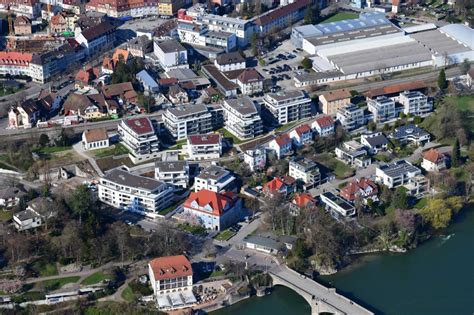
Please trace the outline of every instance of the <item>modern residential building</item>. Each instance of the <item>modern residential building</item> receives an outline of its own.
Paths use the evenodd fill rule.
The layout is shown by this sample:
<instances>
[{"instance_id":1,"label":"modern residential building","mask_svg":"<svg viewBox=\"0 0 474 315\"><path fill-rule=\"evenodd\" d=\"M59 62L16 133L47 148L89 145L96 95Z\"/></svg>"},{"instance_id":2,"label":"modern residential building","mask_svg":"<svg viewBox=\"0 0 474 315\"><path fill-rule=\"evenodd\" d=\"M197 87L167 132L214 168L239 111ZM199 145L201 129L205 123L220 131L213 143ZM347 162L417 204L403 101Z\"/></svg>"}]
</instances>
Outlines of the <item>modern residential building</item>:
<instances>
[{"instance_id":1,"label":"modern residential building","mask_svg":"<svg viewBox=\"0 0 474 315\"><path fill-rule=\"evenodd\" d=\"M415 176L421 175L421 170L415 166L405 160L401 160L390 164L387 164L377 167L375 177L376 181L387 186L389 188L394 188L408 184Z\"/></svg>"},{"instance_id":2,"label":"modern residential building","mask_svg":"<svg viewBox=\"0 0 474 315\"><path fill-rule=\"evenodd\" d=\"M303 146L312 142L313 134L311 128L306 124L302 124L290 132L289 135L292 140L295 147L299 148Z\"/></svg>"},{"instance_id":3,"label":"modern residential building","mask_svg":"<svg viewBox=\"0 0 474 315\"><path fill-rule=\"evenodd\" d=\"M192 291L193 285L193 272L191 263L183 254L176 256L169 256L156 258L150 261L148 265L148 273L151 285L152 286L158 309L161 311L169 311L177 309L190 307L196 304L197 301Z\"/></svg>"},{"instance_id":4,"label":"modern residential building","mask_svg":"<svg viewBox=\"0 0 474 315\"><path fill-rule=\"evenodd\" d=\"M211 165L204 169L196 176L195 181L195 192L205 189L206 190L213 191L218 193L225 192L238 192L235 180L236 179L231 172L222 167L215 165Z\"/></svg>"},{"instance_id":5,"label":"modern residential building","mask_svg":"<svg viewBox=\"0 0 474 315\"><path fill-rule=\"evenodd\" d=\"M301 156L292 158L289 163L289 175L298 181L302 181L304 190L306 190L320 185L321 181L321 174L318 166L315 162Z\"/></svg>"},{"instance_id":6,"label":"modern residential building","mask_svg":"<svg viewBox=\"0 0 474 315\"><path fill-rule=\"evenodd\" d=\"M283 125L293 121L303 119L311 116L311 110L312 100L302 91L298 90L296 91L284 91L276 93L268 93L264 95L263 102L265 107L276 124Z\"/></svg>"},{"instance_id":7,"label":"modern residential building","mask_svg":"<svg viewBox=\"0 0 474 315\"><path fill-rule=\"evenodd\" d=\"M203 189L196 192L191 192L190 195L183 205L183 213L188 216L191 223L196 223L208 229L216 231L221 231L243 219L244 213L242 206L242 201L234 192L225 192L223 193L211 191L206 189Z\"/></svg>"},{"instance_id":8,"label":"modern residential building","mask_svg":"<svg viewBox=\"0 0 474 315\"><path fill-rule=\"evenodd\" d=\"M325 137L331 135L335 133L335 123L332 117L327 115L320 115L312 122L311 126L312 130L316 132L320 137Z\"/></svg>"},{"instance_id":9,"label":"modern residential building","mask_svg":"<svg viewBox=\"0 0 474 315\"><path fill-rule=\"evenodd\" d=\"M159 147L159 140L152 122L147 116L138 118L122 119L118 126L118 133L122 143L129 151L129 156L133 163L137 163L158 157Z\"/></svg>"},{"instance_id":10,"label":"modern residential building","mask_svg":"<svg viewBox=\"0 0 474 315\"><path fill-rule=\"evenodd\" d=\"M246 61L244 57L238 52L230 52L228 53L224 53L217 56L214 62L215 67L220 71L223 72L238 70L242 70L246 68Z\"/></svg>"},{"instance_id":11,"label":"modern residential building","mask_svg":"<svg viewBox=\"0 0 474 315\"><path fill-rule=\"evenodd\" d=\"M342 90L331 91L324 93L319 96L319 101L321 105L320 109L323 113L327 115L334 116L339 109L343 108L351 103L351 95L350 91L345 89L340 89Z\"/></svg>"},{"instance_id":12,"label":"modern residential building","mask_svg":"<svg viewBox=\"0 0 474 315\"><path fill-rule=\"evenodd\" d=\"M359 198L365 205L370 198L374 202L378 201L378 194L379 192L377 184L373 181L369 179L365 178L361 178L359 179L355 179L347 184L346 186L342 188L340 192L340 196L346 200L353 203Z\"/></svg>"},{"instance_id":13,"label":"modern residential building","mask_svg":"<svg viewBox=\"0 0 474 315\"><path fill-rule=\"evenodd\" d=\"M244 151L244 161L249 167L249 168L252 172L265 169L266 163L266 153L265 149L257 148L256 149L252 149Z\"/></svg>"},{"instance_id":14,"label":"modern residential building","mask_svg":"<svg viewBox=\"0 0 474 315\"><path fill-rule=\"evenodd\" d=\"M332 216L337 219L348 218L356 214L356 210L354 206L346 201L340 197L336 195L331 192L326 192L320 195L320 201L324 204L326 210L329 211Z\"/></svg>"},{"instance_id":15,"label":"modern residential building","mask_svg":"<svg viewBox=\"0 0 474 315\"><path fill-rule=\"evenodd\" d=\"M176 188L180 188L185 189L188 187L190 179L189 166L188 161L178 160L176 161L159 161L155 162L155 179L162 182L166 183Z\"/></svg>"},{"instance_id":16,"label":"modern residential building","mask_svg":"<svg viewBox=\"0 0 474 315\"><path fill-rule=\"evenodd\" d=\"M431 136L429 133L415 125L406 125L396 128L389 136L389 138L394 139L402 143L412 143L418 146L423 145L431 140Z\"/></svg>"},{"instance_id":17,"label":"modern residential building","mask_svg":"<svg viewBox=\"0 0 474 315\"><path fill-rule=\"evenodd\" d=\"M188 155L188 159L193 160L201 160L218 159L222 154L222 137L218 134L205 134L203 135L191 135L187 137L187 142L186 151Z\"/></svg>"},{"instance_id":18,"label":"modern residential building","mask_svg":"<svg viewBox=\"0 0 474 315\"><path fill-rule=\"evenodd\" d=\"M358 167L366 167L371 164L371 158L369 157L365 146L358 142L353 140L342 143L341 147L336 147L335 152L337 158L346 164L351 166Z\"/></svg>"},{"instance_id":19,"label":"modern residential building","mask_svg":"<svg viewBox=\"0 0 474 315\"><path fill-rule=\"evenodd\" d=\"M193 23L183 22L178 22L177 32L180 42L184 43L189 44L198 49L201 47L209 47L215 49L219 49L228 52L234 50L237 46L237 36L233 33L218 31L212 31L205 25L201 25Z\"/></svg>"},{"instance_id":20,"label":"modern residential building","mask_svg":"<svg viewBox=\"0 0 474 315\"><path fill-rule=\"evenodd\" d=\"M166 71L173 69L185 69L189 68L187 51L177 40L173 39L170 39L162 41L154 41L154 53L158 60L162 68Z\"/></svg>"},{"instance_id":21,"label":"modern residential building","mask_svg":"<svg viewBox=\"0 0 474 315\"><path fill-rule=\"evenodd\" d=\"M381 96L374 99L370 99L367 103L368 110L373 114L373 119L375 123L386 122L384 121L390 120L396 118L395 101L385 96Z\"/></svg>"},{"instance_id":22,"label":"modern residential building","mask_svg":"<svg viewBox=\"0 0 474 315\"><path fill-rule=\"evenodd\" d=\"M362 134L361 137L361 144L365 146L370 154L374 155L380 152L380 151L384 151L388 149L389 140L388 142L388 140L382 132L367 132L369 133Z\"/></svg>"},{"instance_id":23,"label":"modern residential building","mask_svg":"<svg viewBox=\"0 0 474 315\"><path fill-rule=\"evenodd\" d=\"M134 175L126 171L119 169L113 169L104 176L100 178L98 186L98 196L100 201L111 206L116 208L133 212L150 217L158 217L159 211L165 209L173 203L173 187L167 184L148 177Z\"/></svg>"},{"instance_id":24,"label":"modern residential building","mask_svg":"<svg viewBox=\"0 0 474 315\"><path fill-rule=\"evenodd\" d=\"M423 160L421 164L422 168L429 172L438 172L447 168L447 164L446 166L447 159L445 155L437 150L433 148L423 153Z\"/></svg>"},{"instance_id":25,"label":"modern residential building","mask_svg":"<svg viewBox=\"0 0 474 315\"><path fill-rule=\"evenodd\" d=\"M212 119L212 114L206 106L201 104L186 104L168 108L162 116L164 124L166 128L175 140L179 140L186 139L189 135L206 134L213 130Z\"/></svg>"},{"instance_id":26,"label":"modern residential building","mask_svg":"<svg viewBox=\"0 0 474 315\"><path fill-rule=\"evenodd\" d=\"M89 129L84 131L82 135L82 144L84 149L86 150L90 150L101 149L109 147L109 139L107 131L105 128L97 128L95 129Z\"/></svg>"},{"instance_id":27,"label":"modern residential building","mask_svg":"<svg viewBox=\"0 0 474 315\"><path fill-rule=\"evenodd\" d=\"M236 99L225 99L222 105L224 112L225 128L239 139L251 139L262 134L263 132L263 125L259 109L253 101L248 96Z\"/></svg>"},{"instance_id":28,"label":"modern residential building","mask_svg":"<svg viewBox=\"0 0 474 315\"><path fill-rule=\"evenodd\" d=\"M365 123L364 109L357 106L358 105L350 104L337 110L336 117L345 129L350 131L358 128L364 125Z\"/></svg>"},{"instance_id":29,"label":"modern residential building","mask_svg":"<svg viewBox=\"0 0 474 315\"><path fill-rule=\"evenodd\" d=\"M55 216L56 214L53 209L53 200L48 197L38 197L28 202L26 210L13 214L13 223L15 227L18 231L22 231L32 229L41 226L46 223L46 221Z\"/></svg>"},{"instance_id":30,"label":"modern residential building","mask_svg":"<svg viewBox=\"0 0 474 315\"><path fill-rule=\"evenodd\" d=\"M274 151L278 159L282 159L281 158L286 156L292 154L293 150L292 149L292 141L288 134L283 134L273 139L269 144L269 148L273 151Z\"/></svg>"},{"instance_id":31,"label":"modern residential building","mask_svg":"<svg viewBox=\"0 0 474 315\"><path fill-rule=\"evenodd\" d=\"M0 207L10 208L15 206L19 204L20 203L20 199L26 196L26 192L19 188L15 187L7 187L3 188L0 188Z\"/></svg>"},{"instance_id":32,"label":"modern residential building","mask_svg":"<svg viewBox=\"0 0 474 315\"><path fill-rule=\"evenodd\" d=\"M429 193L430 187L430 182L428 178L422 175L418 175L410 179L410 180L406 185L405 183L404 188L408 189L406 191L406 195L415 197L419 199L423 197L428 193Z\"/></svg>"},{"instance_id":33,"label":"modern residential building","mask_svg":"<svg viewBox=\"0 0 474 315\"><path fill-rule=\"evenodd\" d=\"M433 105L428 99L428 97L419 91L406 91L402 93L401 92L398 99L399 103L403 105L403 112L407 115L409 114L417 116L422 116L427 114L433 110Z\"/></svg>"}]
</instances>

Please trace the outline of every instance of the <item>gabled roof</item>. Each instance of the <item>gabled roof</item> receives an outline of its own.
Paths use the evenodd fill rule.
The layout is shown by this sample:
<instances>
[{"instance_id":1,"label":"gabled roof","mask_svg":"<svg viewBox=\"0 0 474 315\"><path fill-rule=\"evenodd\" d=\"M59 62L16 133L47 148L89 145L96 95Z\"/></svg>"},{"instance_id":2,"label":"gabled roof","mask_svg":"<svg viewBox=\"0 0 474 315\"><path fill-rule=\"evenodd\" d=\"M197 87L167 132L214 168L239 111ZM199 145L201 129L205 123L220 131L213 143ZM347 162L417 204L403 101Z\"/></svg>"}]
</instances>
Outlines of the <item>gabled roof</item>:
<instances>
[{"instance_id":1,"label":"gabled roof","mask_svg":"<svg viewBox=\"0 0 474 315\"><path fill-rule=\"evenodd\" d=\"M282 134L274 139L274 140L277 144L277 145L281 147L286 145L291 144L291 139L288 134Z\"/></svg>"},{"instance_id":2,"label":"gabled roof","mask_svg":"<svg viewBox=\"0 0 474 315\"><path fill-rule=\"evenodd\" d=\"M219 65L225 65L229 64L240 63L245 62L245 58L238 52L232 52L228 53L225 53L221 54L216 57L216 63Z\"/></svg>"},{"instance_id":3,"label":"gabled roof","mask_svg":"<svg viewBox=\"0 0 474 315\"><path fill-rule=\"evenodd\" d=\"M356 199L357 195L360 190L365 190L370 187L372 188L372 192L371 196L379 194L378 193L378 187L375 182L369 179L365 178L359 178L361 179L356 179L346 185L340 192L340 196L349 201L353 201Z\"/></svg>"},{"instance_id":4,"label":"gabled roof","mask_svg":"<svg viewBox=\"0 0 474 315\"><path fill-rule=\"evenodd\" d=\"M219 193L211 191L206 189L203 189L197 192L192 192L184 204L184 207L189 208L206 213L210 212L200 209L208 206L212 209L210 213L215 216L219 216L223 215L227 207L232 207L234 204L234 194L231 192ZM200 208L195 208L192 203L196 203Z\"/></svg>"},{"instance_id":5,"label":"gabled roof","mask_svg":"<svg viewBox=\"0 0 474 315\"><path fill-rule=\"evenodd\" d=\"M320 95L326 99L326 101L330 102L343 99L351 98L351 94L349 90L345 89L339 89L341 90L330 91Z\"/></svg>"},{"instance_id":6,"label":"gabled roof","mask_svg":"<svg viewBox=\"0 0 474 315\"><path fill-rule=\"evenodd\" d=\"M326 115L322 115L315 119L314 123L316 123L321 129L324 128L332 126L334 126L334 121L332 117Z\"/></svg>"},{"instance_id":7,"label":"gabled roof","mask_svg":"<svg viewBox=\"0 0 474 315\"><path fill-rule=\"evenodd\" d=\"M311 132L311 128L306 124L304 124L298 127L294 130L300 137L304 134L309 133Z\"/></svg>"},{"instance_id":8,"label":"gabled roof","mask_svg":"<svg viewBox=\"0 0 474 315\"><path fill-rule=\"evenodd\" d=\"M245 83L249 83L257 81L263 81L264 79L264 77L256 70L252 68L246 68L241 72L237 78L239 81L245 84Z\"/></svg>"},{"instance_id":9,"label":"gabled roof","mask_svg":"<svg viewBox=\"0 0 474 315\"><path fill-rule=\"evenodd\" d=\"M312 0L297 0L293 2L284 6L281 6L276 9L262 15L255 20L255 24L259 26L264 26L273 22L291 13L301 10L307 6L311 5Z\"/></svg>"},{"instance_id":10,"label":"gabled roof","mask_svg":"<svg viewBox=\"0 0 474 315\"><path fill-rule=\"evenodd\" d=\"M75 80L83 83L87 84L96 78L93 68L89 68L87 69L82 69L78 71L75 77Z\"/></svg>"},{"instance_id":11,"label":"gabled roof","mask_svg":"<svg viewBox=\"0 0 474 315\"><path fill-rule=\"evenodd\" d=\"M84 131L84 135L87 142L89 143L99 141L103 141L108 139L108 134L105 128L95 128L97 129L92 129Z\"/></svg>"},{"instance_id":12,"label":"gabled roof","mask_svg":"<svg viewBox=\"0 0 474 315\"><path fill-rule=\"evenodd\" d=\"M374 89L367 91L364 95L370 98L374 98L378 96L397 93L406 91L422 89L427 87L427 84L423 81L414 81L410 82L402 83L390 85L380 88Z\"/></svg>"},{"instance_id":13,"label":"gabled roof","mask_svg":"<svg viewBox=\"0 0 474 315\"><path fill-rule=\"evenodd\" d=\"M171 256L156 258L149 262L149 266L154 274L155 281L168 279L172 279L180 277L187 277L193 275L192 267L190 262L183 254L178 256Z\"/></svg>"},{"instance_id":14,"label":"gabled roof","mask_svg":"<svg viewBox=\"0 0 474 315\"><path fill-rule=\"evenodd\" d=\"M271 193L278 192L283 188L285 188L286 185L285 184L280 178L276 177L270 181L265 184L264 189L267 193Z\"/></svg>"},{"instance_id":15,"label":"gabled roof","mask_svg":"<svg viewBox=\"0 0 474 315\"><path fill-rule=\"evenodd\" d=\"M116 26L115 26L108 22L102 22L98 24L90 27L82 31L82 34L87 41L90 42L107 34L115 30Z\"/></svg>"},{"instance_id":16,"label":"gabled roof","mask_svg":"<svg viewBox=\"0 0 474 315\"><path fill-rule=\"evenodd\" d=\"M107 98L111 98L123 95L127 92L130 91L135 91L131 82L122 82L124 83L119 83L115 84L107 85L102 88L104 94Z\"/></svg>"},{"instance_id":17,"label":"gabled roof","mask_svg":"<svg viewBox=\"0 0 474 315\"><path fill-rule=\"evenodd\" d=\"M423 153L423 158L433 163L437 164L443 161L445 157L444 154L441 153L437 150L433 148Z\"/></svg>"},{"instance_id":18,"label":"gabled roof","mask_svg":"<svg viewBox=\"0 0 474 315\"><path fill-rule=\"evenodd\" d=\"M316 201L309 193L296 193L292 202L294 204L300 208L303 208L308 206L309 205L313 205L317 202Z\"/></svg>"}]
</instances>

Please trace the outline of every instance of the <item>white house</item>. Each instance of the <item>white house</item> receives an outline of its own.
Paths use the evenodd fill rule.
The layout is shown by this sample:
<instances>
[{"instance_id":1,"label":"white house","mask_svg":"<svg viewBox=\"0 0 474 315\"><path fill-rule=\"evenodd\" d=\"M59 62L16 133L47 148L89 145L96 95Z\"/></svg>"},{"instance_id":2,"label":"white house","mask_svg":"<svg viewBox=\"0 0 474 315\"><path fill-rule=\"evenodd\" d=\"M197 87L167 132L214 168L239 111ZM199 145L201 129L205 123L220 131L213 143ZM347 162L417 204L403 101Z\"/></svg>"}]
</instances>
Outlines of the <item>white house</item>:
<instances>
[{"instance_id":1,"label":"white house","mask_svg":"<svg viewBox=\"0 0 474 315\"><path fill-rule=\"evenodd\" d=\"M369 132L371 133L366 133L361 135L361 144L365 146L370 154L376 154L381 151L387 150L389 141L388 140L382 133L383 132Z\"/></svg>"},{"instance_id":2,"label":"white house","mask_svg":"<svg viewBox=\"0 0 474 315\"><path fill-rule=\"evenodd\" d=\"M283 134L273 139L269 144L269 148L275 152L279 160L281 158L292 153L292 141L288 134Z\"/></svg>"},{"instance_id":3,"label":"white house","mask_svg":"<svg viewBox=\"0 0 474 315\"><path fill-rule=\"evenodd\" d=\"M289 135L292 140L294 145L298 148L303 146L311 142L312 140L312 131L308 124L304 124L299 126L290 132Z\"/></svg>"},{"instance_id":4,"label":"white house","mask_svg":"<svg viewBox=\"0 0 474 315\"><path fill-rule=\"evenodd\" d=\"M312 122L311 127L320 137L325 137L331 135L335 133L335 123L332 117L331 117L327 115L320 115Z\"/></svg>"},{"instance_id":5,"label":"white house","mask_svg":"<svg viewBox=\"0 0 474 315\"><path fill-rule=\"evenodd\" d=\"M365 167L371 164L371 159L368 155L367 148L366 150L365 146L358 142L353 140L342 143L341 147L336 147L335 152L337 158L348 165L358 167Z\"/></svg>"},{"instance_id":6,"label":"white house","mask_svg":"<svg viewBox=\"0 0 474 315\"><path fill-rule=\"evenodd\" d=\"M81 30L78 26L75 31L75 39L79 44L85 48L87 55L93 55L107 48L112 44L115 39L114 33L116 29L116 26L106 21L97 24L83 30Z\"/></svg>"},{"instance_id":7,"label":"white house","mask_svg":"<svg viewBox=\"0 0 474 315\"><path fill-rule=\"evenodd\" d=\"M84 131L82 135L82 144L84 149L87 150L92 150L101 149L109 147L109 139L107 131L105 128L97 128L95 129L89 129Z\"/></svg>"},{"instance_id":8,"label":"white house","mask_svg":"<svg viewBox=\"0 0 474 315\"><path fill-rule=\"evenodd\" d=\"M246 68L246 61L244 57L238 52L230 52L228 53L224 53L217 56L214 62L214 64L219 71L224 72L238 70L242 70Z\"/></svg>"},{"instance_id":9,"label":"white house","mask_svg":"<svg viewBox=\"0 0 474 315\"><path fill-rule=\"evenodd\" d=\"M190 160L200 160L217 159L221 156L222 152L222 140L220 134L206 134L204 135L192 135L188 136L186 150L187 148L187 153Z\"/></svg>"},{"instance_id":10,"label":"white house","mask_svg":"<svg viewBox=\"0 0 474 315\"><path fill-rule=\"evenodd\" d=\"M446 169L446 156L435 149L431 149L423 153L423 160L421 166L424 169L429 172L438 172L442 170Z\"/></svg>"},{"instance_id":11,"label":"white house","mask_svg":"<svg viewBox=\"0 0 474 315\"><path fill-rule=\"evenodd\" d=\"M221 192L232 191L236 192L237 188L235 184L235 178L231 172L222 167L215 165L211 165L204 169L196 176L195 181L195 191L208 190L220 193Z\"/></svg>"},{"instance_id":12,"label":"white house","mask_svg":"<svg viewBox=\"0 0 474 315\"><path fill-rule=\"evenodd\" d=\"M38 227L43 225L47 220L56 215L56 214L53 210L53 202L51 198L39 197L29 201L26 210L14 214L13 218L13 222L15 227L18 231L22 231Z\"/></svg>"},{"instance_id":13,"label":"white house","mask_svg":"<svg viewBox=\"0 0 474 315\"><path fill-rule=\"evenodd\" d=\"M331 215L337 219L343 218L347 218L356 215L356 210L354 206L340 197L336 195L331 192L326 192L320 195L320 201L324 204L326 210L328 210L331 214Z\"/></svg>"},{"instance_id":14,"label":"white house","mask_svg":"<svg viewBox=\"0 0 474 315\"><path fill-rule=\"evenodd\" d=\"M415 166L405 160L401 160L396 162L377 167L375 176L376 181L387 186L389 188L395 188L409 183L411 179L421 174L421 170Z\"/></svg>"},{"instance_id":15,"label":"white house","mask_svg":"<svg viewBox=\"0 0 474 315\"><path fill-rule=\"evenodd\" d=\"M295 157L290 160L289 165L289 176L299 181L303 182L305 190L319 185L320 185L321 181L321 174L318 165L314 162L301 156Z\"/></svg>"},{"instance_id":16,"label":"white house","mask_svg":"<svg viewBox=\"0 0 474 315\"><path fill-rule=\"evenodd\" d=\"M221 193L215 192L205 189L196 192L192 192L183 205L184 212L189 218L190 222L199 224L207 229L218 231L220 231L238 222L243 218L242 201L234 193L230 192Z\"/></svg>"},{"instance_id":17,"label":"white house","mask_svg":"<svg viewBox=\"0 0 474 315\"><path fill-rule=\"evenodd\" d=\"M189 171L189 165L187 161L177 160L179 161L159 161L155 163L155 179L160 181L171 185L175 187L184 189L188 187L190 178Z\"/></svg>"},{"instance_id":18,"label":"white house","mask_svg":"<svg viewBox=\"0 0 474 315\"><path fill-rule=\"evenodd\" d=\"M264 78L258 71L253 68L246 68L237 76L236 82L239 86L242 94L245 95L252 95L257 93L261 93L263 90L263 86Z\"/></svg>"},{"instance_id":19,"label":"white house","mask_svg":"<svg viewBox=\"0 0 474 315\"><path fill-rule=\"evenodd\" d=\"M187 50L179 42L174 39L168 39L170 40L158 41L154 41L154 53L163 69L168 72L170 69L185 68L189 68Z\"/></svg>"},{"instance_id":20,"label":"white house","mask_svg":"<svg viewBox=\"0 0 474 315\"><path fill-rule=\"evenodd\" d=\"M373 114L373 120L377 123L382 122L396 118L395 101L385 96L380 96L375 99L368 100L367 105L368 110Z\"/></svg>"},{"instance_id":21,"label":"white house","mask_svg":"<svg viewBox=\"0 0 474 315\"><path fill-rule=\"evenodd\" d=\"M6 187L0 189L0 207L4 207L8 208L13 207L19 204L21 198L27 195L26 194L23 190L15 187Z\"/></svg>"},{"instance_id":22,"label":"white house","mask_svg":"<svg viewBox=\"0 0 474 315\"><path fill-rule=\"evenodd\" d=\"M405 125L395 129L388 137L394 139L402 143L412 143L418 146L423 145L431 140L431 136L429 133L415 125Z\"/></svg>"},{"instance_id":23,"label":"white house","mask_svg":"<svg viewBox=\"0 0 474 315\"><path fill-rule=\"evenodd\" d=\"M339 108L336 113L336 118L346 130L353 130L358 128L364 125L365 123L364 109L353 104L350 104L342 108Z\"/></svg>"},{"instance_id":24,"label":"white house","mask_svg":"<svg viewBox=\"0 0 474 315\"><path fill-rule=\"evenodd\" d=\"M246 150L244 153L244 161L249 167L252 172L259 170L263 170L265 168L266 162L266 151L263 149L258 148L256 149L250 150Z\"/></svg>"}]
</instances>

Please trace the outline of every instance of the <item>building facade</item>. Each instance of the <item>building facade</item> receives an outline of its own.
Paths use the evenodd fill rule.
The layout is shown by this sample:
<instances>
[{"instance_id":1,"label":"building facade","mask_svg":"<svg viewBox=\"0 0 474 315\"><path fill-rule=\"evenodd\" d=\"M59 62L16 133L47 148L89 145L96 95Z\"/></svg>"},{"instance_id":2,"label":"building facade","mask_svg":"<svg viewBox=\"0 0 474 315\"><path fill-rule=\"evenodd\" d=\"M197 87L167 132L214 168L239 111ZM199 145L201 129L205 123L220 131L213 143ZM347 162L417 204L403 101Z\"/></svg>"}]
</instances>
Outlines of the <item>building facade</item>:
<instances>
[{"instance_id":1,"label":"building facade","mask_svg":"<svg viewBox=\"0 0 474 315\"><path fill-rule=\"evenodd\" d=\"M296 157L291 159L289 163L289 175L298 181L298 180L304 183L304 190L309 189L320 185L321 181L321 174L318 165L314 162L310 160L303 157Z\"/></svg>"},{"instance_id":2,"label":"building facade","mask_svg":"<svg viewBox=\"0 0 474 315\"><path fill-rule=\"evenodd\" d=\"M196 192L204 189L219 193L229 191L237 191L237 187L235 185L235 178L231 172L222 167L215 165L211 165L204 169L196 176L195 181L195 190Z\"/></svg>"},{"instance_id":3,"label":"building facade","mask_svg":"<svg viewBox=\"0 0 474 315\"><path fill-rule=\"evenodd\" d=\"M344 89L340 89L342 90L330 91L319 96L319 101L321 105L321 110L324 114L334 116L338 110L350 104L351 100L351 96L350 91Z\"/></svg>"},{"instance_id":4,"label":"building facade","mask_svg":"<svg viewBox=\"0 0 474 315\"><path fill-rule=\"evenodd\" d=\"M187 50L179 42L174 39L168 39L170 40L158 41L154 41L154 53L158 60L162 68L166 71L173 69L177 69L182 68L186 69L189 68L188 61L188 57Z\"/></svg>"},{"instance_id":5,"label":"building facade","mask_svg":"<svg viewBox=\"0 0 474 315\"><path fill-rule=\"evenodd\" d=\"M390 120L396 118L395 101L385 96L383 96L368 100L367 105L368 109L373 115L373 119L375 123L386 122L384 121Z\"/></svg>"},{"instance_id":6,"label":"building facade","mask_svg":"<svg viewBox=\"0 0 474 315\"><path fill-rule=\"evenodd\" d=\"M179 161L159 161L155 163L155 179L162 182L166 183L176 188L186 189L189 185L190 177L189 169L189 165L187 161L177 160Z\"/></svg>"},{"instance_id":7,"label":"building facade","mask_svg":"<svg viewBox=\"0 0 474 315\"><path fill-rule=\"evenodd\" d=\"M172 108L168 108L162 116L166 128L175 140L179 140L186 139L189 135L204 134L211 132L213 128L212 119L212 114L205 105L199 104L182 105Z\"/></svg>"},{"instance_id":8,"label":"building facade","mask_svg":"<svg viewBox=\"0 0 474 315\"><path fill-rule=\"evenodd\" d=\"M408 115L409 114L417 116L421 116L425 115L429 113L433 110L433 104L429 101L427 96L422 93L418 91L406 91L399 94L399 103L403 105L403 110L404 114Z\"/></svg>"},{"instance_id":9,"label":"building facade","mask_svg":"<svg viewBox=\"0 0 474 315\"><path fill-rule=\"evenodd\" d=\"M283 91L285 92L273 93L268 93L264 95L263 102L265 107L268 111L273 119L278 124L283 125L293 121L309 117L311 116L311 112L312 100L302 91Z\"/></svg>"},{"instance_id":10,"label":"building facade","mask_svg":"<svg viewBox=\"0 0 474 315\"><path fill-rule=\"evenodd\" d=\"M222 137L218 134L205 134L203 135L192 135L188 136L187 141L187 145L186 147L189 160L201 160L218 159L222 154Z\"/></svg>"},{"instance_id":11,"label":"building facade","mask_svg":"<svg viewBox=\"0 0 474 315\"><path fill-rule=\"evenodd\" d=\"M137 163L158 157L159 147L159 140L152 122L147 116L139 118L123 119L118 126L118 133L122 143L129 151L129 156L133 163Z\"/></svg>"},{"instance_id":12,"label":"building facade","mask_svg":"<svg viewBox=\"0 0 474 315\"><path fill-rule=\"evenodd\" d=\"M353 130L358 128L364 125L366 121L363 108L359 108L358 105L350 104L346 106L337 110L336 118L346 130Z\"/></svg>"},{"instance_id":13,"label":"building facade","mask_svg":"<svg viewBox=\"0 0 474 315\"><path fill-rule=\"evenodd\" d=\"M243 97L238 99L225 99L222 105L224 112L225 128L239 139L251 139L262 134L263 132L263 125L259 110L253 101L247 97Z\"/></svg>"}]
</instances>

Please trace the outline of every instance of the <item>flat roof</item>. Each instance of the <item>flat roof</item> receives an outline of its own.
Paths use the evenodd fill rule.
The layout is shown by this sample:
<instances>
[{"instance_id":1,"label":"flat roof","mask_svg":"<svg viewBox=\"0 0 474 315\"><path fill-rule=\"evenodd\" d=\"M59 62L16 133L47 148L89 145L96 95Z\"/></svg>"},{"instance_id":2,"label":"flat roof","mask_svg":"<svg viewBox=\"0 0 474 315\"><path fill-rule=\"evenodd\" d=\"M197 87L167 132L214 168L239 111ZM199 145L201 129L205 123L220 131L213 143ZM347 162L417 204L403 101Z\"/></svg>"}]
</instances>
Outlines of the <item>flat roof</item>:
<instances>
[{"instance_id":1,"label":"flat roof","mask_svg":"<svg viewBox=\"0 0 474 315\"><path fill-rule=\"evenodd\" d=\"M397 177L403 174L410 173L416 173L420 172L421 174L421 170L408 162L404 160L401 160L394 163L384 165L379 167L379 169L383 171L387 176L392 177Z\"/></svg>"},{"instance_id":2,"label":"flat roof","mask_svg":"<svg viewBox=\"0 0 474 315\"><path fill-rule=\"evenodd\" d=\"M201 171L197 177L200 178L217 180L222 177L230 173L229 171L222 167L215 165L211 165Z\"/></svg>"},{"instance_id":3,"label":"flat roof","mask_svg":"<svg viewBox=\"0 0 474 315\"><path fill-rule=\"evenodd\" d=\"M245 96L240 98L228 99L224 101L227 105L234 109L238 112L243 115L247 115L251 114L258 113L257 109L254 103L249 97Z\"/></svg>"},{"instance_id":4,"label":"flat roof","mask_svg":"<svg viewBox=\"0 0 474 315\"><path fill-rule=\"evenodd\" d=\"M291 99L303 97L306 97L306 95L303 91L299 90L292 90L288 91L283 91L275 93L267 93L266 96L268 96L270 98L274 99L279 102L284 101Z\"/></svg>"},{"instance_id":5,"label":"flat roof","mask_svg":"<svg viewBox=\"0 0 474 315\"><path fill-rule=\"evenodd\" d=\"M350 210L354 208L354 207L342 198L336 195L331 192L326 192L321 195L327 198L336 204L340 207L345 210Z\"/></svg>"},{"instance_id":6,"label":"flat roof","mask_svg":"<svg viewBox=\"0 0 474 315\"><path fill-rule=\"evenodd\" d=\"M458 41L451 38L444 34L439 30L430 30L432 31L418 32L420 33L411 34L410 36L422 44L425 45L435 53L442 54L450 54L471 51L471 48L459 43Z\"/></svg>"},{"instance_id":7,"label":"flat roof","mask_svg":"<svg viewBox=\"0 0 474 315\"><path fill-rule=\"evenodd\" d=\"M186 51L186 50L178 41L174 39L169 39L171 40L166 40L161 42L157 42L158 47L165 53L168 53L180 51Z\"/></svg>"},{"instance_id":8,"label":"flat roof","mask_svg":"<svg viewBox=\"0 0 474 315\"><path fill-rule=\"evenodd\" d=\"M171 108L167 108L167 111L177 117L187 116L189 115L201 113L208 112L208 110L206 106L202 104L184 104L186 105L182 105Z\"/></svg>"},{"instance_id":9,"label":"flat roof","mask_svg":"<svg viewBox=\"0 0 474 315\"><path fill-rule=\"evenodd\" d=\"M135 175L123 170L118 169L114 169L105 175L103 178L104 179L111 181L117 184L129 187L140 188L146 190L152 191L166 184L156 180L146 177Z\"/></svg>"},{"instance_id":10,"label":"flat roof","mask_svg":"<svg viewBox=\"0 0 474 315\"><path fill-rule=\"evenodd\" d=\"M158 171L159 173L164 172L180 172L185 171L187 166L188 166L188 162L179 160L177 161L157 161L155 164L155 168L159 170Z\"/></svg>"},{"instance_id":11,"label":"flat roof","mask_svg":"<svg viewBox=\"0 0 474 315\"><path fill-rule=\"evenodd\" d=\"M244 238L244 242L249 243L276 250L278 250L281 248L281 244L277 241L269 237L265 237L259 236L250 235Z\"/></svg>"}]
</instances>

